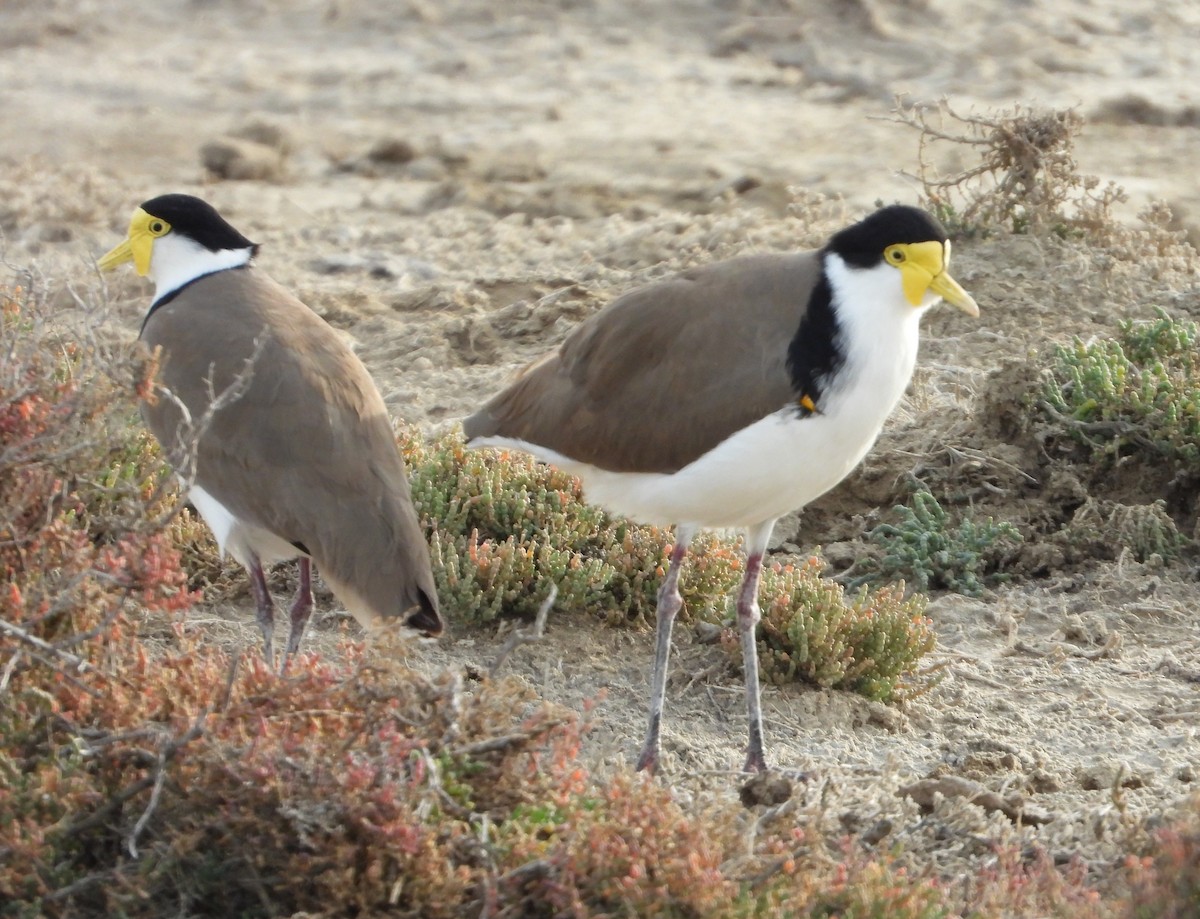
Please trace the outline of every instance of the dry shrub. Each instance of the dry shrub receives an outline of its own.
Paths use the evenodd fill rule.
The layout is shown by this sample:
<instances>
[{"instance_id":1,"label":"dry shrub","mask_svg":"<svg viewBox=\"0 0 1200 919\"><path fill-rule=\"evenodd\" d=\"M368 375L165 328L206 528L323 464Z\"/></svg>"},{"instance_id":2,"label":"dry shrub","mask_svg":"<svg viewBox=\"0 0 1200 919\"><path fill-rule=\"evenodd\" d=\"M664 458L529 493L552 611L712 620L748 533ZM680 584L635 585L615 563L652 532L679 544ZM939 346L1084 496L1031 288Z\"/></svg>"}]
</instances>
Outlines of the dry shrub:
<instances>
[{"instance_id":1,"label":"dry shrub","mask_svg":"<svg viewBox=\"0 0 1200 919\"><path fill-rule=\"evenodd\" d=\"M171 514L163 486L166 473L145 441L128 430L128 395L146 385L148 369L128 363L107 364L105 370L123 372L131 391L123 396L89 353L58 333L47 320L44 306L18 288L0 292L0 552L0 719L5 746L0 761L10 792L0 824L0 852L6 855L0 891L12 897L38 892L43 882L33 866L51 828L68 824L73 807L95 800L85 747L72 735L70 718L81 711L86 722L118 692L105 675L112 661L123 659L122 646L142 611L170 613L193 602L164 527ZM68 724L65 736L55 728Z\"/></svg>"},{"instance_id":2,"label":"dry shrub","mask_svg":"<svg viewBox=\"0 0 1200 919\"><path fill-rule=\"evenodd\" d=\"M25 667L38 660L73 661L72 648L117 622L133 608L170 611L190 605L191 599L164 528L171 515L165 470L148 441L129 430L128 396L146 385L148 367L112 363L105 369L125 373L131 391L123 396L83 349L49 328L41 307L18 289L0 293L0 569L5 587L0 600L0 620L14 651L6 665L0 687L18 687Z\"/></svg>"},{"instance_id":3,"label":"dry shrub","mask_svg":"<svg viewBox=\"0 0 1200 919\"><path fill-rule=\"evenodd\" d=\"M807 914L813 916L842 917L846 919L885 919L890 916L906 919L941 919L952 915L952 909L945 904L946 892L935 880L910 878L904 869L891 866L884 861L857 862L851 855L846 866L825 882L822 889L812 891ZM784 898L778 908L782 911L787 908L788 898Z\"/></svg>"},{"instance_id":4,"label":"dry shrub","mask_svg":"<svg viewBox=\"0 0 1200 919\"><path fill-rule=\"evenodd\" d=\"M0 894L50 915L158 915L181 906L188 915L271 915L299 910L368 912L389 908L408 915L456 916L479 884L475 820L574 789L580 721L534 700L528 690L504 681L468 697L451 673L430 680L402 667L374 664L353 647L337 665L303 658L282 678L255 658L245 667L179 629L176 644L151 656L130 627L109 644L107 663L95 665L52 699L30 692L11 715L25 729L6 736L5 771L22 778L0 805L0 848L6 852Z\"/></svg>"},{"instance_id":5,"label":"dry shrub","mask_svg":"<svg viewBox=\"0 0 1200 919\"><path fill-rule=\"evenodd\" d=\"M895 118L920 132L917 176L923 187L926 205L945 223L949 231L966 235L999 229L1007 232L1062 235L1074 230L1100 230L1112 223L1112 206L1127 199L1123 190L1112 183L1103 186L1098 178L1078 174L1073 145L1085 122L1075 110L1036 109L1020 105L981 115L960 115L944 99L935 107L896 107ZM933 147L940 143L974 148L978 162L956 175L941 177L931 163Z\"/></svg>"},{"instance_id":6,"label":"dry shrub","mask_svg":"<svg viewBox=\"0 0 1200 919\"><path fill-rule=\"evenodd\" d=\"M1048 857L1003 848L973 870L959 868L951 874L931 866L917 867L898 849L883 853L853 836L823 842L796 827L790 848L777 836L772 851L783 853L769 860L765 852L747 889L753 893L752 908L727 914L768 917L839 917L843 919L938 919L954 917L1004 917L1008 919L1078 919L1103 919L1120 915L1119 898L1102 899L1080 864L1057 868Z\"/></svg>"},{"instance_id":7,"label":"dry shrub","mask_svg":"<svg viewBox=\"0 0 1200 919\"><path fill-rule=\"evenodd\" d=\"M701 819L690 817L668 789L624 772L582 796L571 797L557 812L521 813L499 832L498 839L518 864L540 866L539 877L522 881L510 894L523 911L517 915L547 915L688 916L719 915L739 895L739 884L722 870L734 833L715 832L710 814Z\"/></svg>"},{"instance_id":8,"label":"dry shrub","mask_svg":"<svg viewBox=\"0 0 1200 919\"><path fill-rule=\"evenodd\" d=\"M1150 504L1126 505L1119 502L1089 498L1074 514L1060 534L1059 542L1067 548L1069 554L1092 560L1110 558L1115 559L1126 549L1137 562L1170 562L1179 557L1187 541L1165 508L1165 502L1161 499Z\"/></svg>"},{"instance_id":9,"label":"dry shrub","mask_svg":"<svg viewBox=\"0 0 1200 919\"><path fill-rule=\"evenodd\" d=\"M1141 289L1148 278L1195 270L1196 250L1190 245L1166 202L1153 201L1139 213L1139 226L1124 225L1115 215L1115 207L1128 199L1124 188L1078 171L1074 148L1086 122L1074 109L1045 109L1021 106L978 114L960 114L944 99L935 106L896 106L893 118L919 132L918 168L914 178L922 184L924 205L940 219L952 236L986 235L999 232L1085 240L1092 251L1087 255L1105 275L1121 264L1135 266ZM973 163L954 175L942 176L932 162L943 147L958 153L965 147L976 153Z\"/></svg>"}]
</instances>

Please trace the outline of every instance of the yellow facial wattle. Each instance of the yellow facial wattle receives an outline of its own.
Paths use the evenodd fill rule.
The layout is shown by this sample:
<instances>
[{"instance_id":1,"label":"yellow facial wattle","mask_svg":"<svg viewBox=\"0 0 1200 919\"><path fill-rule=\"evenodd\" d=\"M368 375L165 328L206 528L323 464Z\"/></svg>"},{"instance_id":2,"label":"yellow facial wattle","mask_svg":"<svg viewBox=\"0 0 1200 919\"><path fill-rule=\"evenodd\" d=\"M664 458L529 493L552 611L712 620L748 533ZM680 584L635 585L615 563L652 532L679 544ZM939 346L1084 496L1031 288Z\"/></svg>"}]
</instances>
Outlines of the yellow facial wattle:
<instances>
[{"instance_id":1,"label":"yellow facial wattle","mask_svg":"<svg viewBox=\"0 0 1200 919\"><path fill-rule=\"evenodd\" d=\"M150 270L154 240L170 232L171 226L164 220L138 208L132 216L127 238L99 259L97 265L103 271L111 270L128 261L132 261L139 276L146 276Z\"/></svg>"},{"instance_id":2,"label":"yellow facial wattle","mask_svg":"<svg viewBox=\"0 0 1200 919\"><path fill-rule=\"evenodd\" d=\"M970 316L979 316L979 309L975 301L948 272L949 252L949 242L928 241L919 243L897 244L885 248L885 260L900 271L905 298L914 306L921 306L927 293L931 291Z\"/></svg>"}]
</instances>

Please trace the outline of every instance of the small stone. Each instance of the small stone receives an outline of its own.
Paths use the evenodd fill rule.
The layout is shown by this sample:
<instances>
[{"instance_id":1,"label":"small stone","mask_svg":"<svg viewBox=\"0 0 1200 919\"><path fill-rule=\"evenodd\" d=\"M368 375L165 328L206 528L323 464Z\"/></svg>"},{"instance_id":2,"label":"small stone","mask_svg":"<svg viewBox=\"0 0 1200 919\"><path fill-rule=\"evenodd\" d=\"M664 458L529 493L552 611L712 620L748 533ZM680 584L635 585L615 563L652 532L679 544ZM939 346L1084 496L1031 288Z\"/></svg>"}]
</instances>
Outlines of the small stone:
<instances>
[{"instance_id":1,"label":"small stone","mask_svg":"<svg viewBox=\"0 0 1200 919\"><path fill-rule=\"evenodd\" d=\"M290 136L286 130L278 125L262 120L251 120L227 132L230 137L253 142L277 151L281 157L285 157L293 151L294 145Z\"/></svg>"},{"instance_id":2,"label":"small stone","mask_svg":"<svg viewBox=\"0 0 1200 919\"><path fill-rule=\"evenodd\" d=\"M739 792L741 803L748 808L761 805L770 807L779 805L789 800L794 792L793 782L784 775L769 771L756 774L743 785Z\"/></svg>"},{"instance_id":3,"label":"small stone","mask_svg":"<svg viewBox=\"0 0 1200 919\"><path fill-rule=\"evenodd\" d=\"M861 835L860 839L865 845L875 846L890 834L895 826L890 819L884 818L878 821L869 829Z\"/></svg>"},{"instance_id":4,"label":"small stone","mask_svg":"<svg viewBox=\"0 0 1200 919\"><path fill-rule=\"evenodd\" d=\"M442 160L436 157L423 155L417 157L410 162L406 164L406 174L412 179L417 181L436 182L444 181L449 173L447 166Z\"/></svg>"},{"instance_id":5,"label":"small stone","mask_svg":"<svg viewBox=\"0 0 1200 919\"><path fill-rule=\"evenodd\" d=\"M373 162L394 165L401 165L409 163L417 157L418 153L412 144L403 138L384 138L377 141L370 149L367 154L367 158Z\"/></svg>"},{"instance_id":6,"label":"small stone","mask_svg":"<svg viewBox=\"0 0 1200 919\"><path fill-rule=\"evenodd\" d=\"M269 181L281 179L283 172L283 158L279 151L258 142L230 137L224 137L204 144L200 150L200 158L203 166L213 175L219 178L231 180L262 180Z\"/></svg>"}]
</instances>

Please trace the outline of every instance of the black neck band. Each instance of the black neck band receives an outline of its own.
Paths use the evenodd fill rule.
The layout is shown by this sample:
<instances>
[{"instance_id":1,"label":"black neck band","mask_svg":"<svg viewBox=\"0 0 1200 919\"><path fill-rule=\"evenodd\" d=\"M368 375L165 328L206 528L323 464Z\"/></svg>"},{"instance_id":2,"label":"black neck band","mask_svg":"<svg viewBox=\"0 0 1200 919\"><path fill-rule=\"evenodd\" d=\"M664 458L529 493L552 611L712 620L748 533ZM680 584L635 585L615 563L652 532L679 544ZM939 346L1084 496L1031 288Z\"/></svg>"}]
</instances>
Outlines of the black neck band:
<instances>
[{"instance_id":1,"label":"black neck band","mask_svg":"<svg viewBox=\"0 0 1200 919\"><path fill-rule=\"evenodd\" d=\"M811 293L804 316L794 337L789 346L787 364L797 399L808 397L819 409L825 385L840 368L845 358L841 348L841 331L833 303L832 290L823 269L819 279Z\"/></svg>"}]
</instances>

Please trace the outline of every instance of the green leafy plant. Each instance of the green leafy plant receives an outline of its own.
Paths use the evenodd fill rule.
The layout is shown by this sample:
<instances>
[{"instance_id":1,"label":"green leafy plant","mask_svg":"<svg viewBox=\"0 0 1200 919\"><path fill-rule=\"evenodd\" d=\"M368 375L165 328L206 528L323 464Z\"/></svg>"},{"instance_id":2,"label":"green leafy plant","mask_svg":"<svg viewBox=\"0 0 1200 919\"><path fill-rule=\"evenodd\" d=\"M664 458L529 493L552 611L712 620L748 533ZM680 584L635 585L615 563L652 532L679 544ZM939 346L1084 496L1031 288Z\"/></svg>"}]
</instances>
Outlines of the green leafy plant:
<instances>
[{"instance_id":1,"label":"green leafy plant","mask_svg":"<svg viewBox=\"0 0 1200 919\"><path fill-rule=\"evenodd\" d=\"M1149 458L1165 458L1179 467L1200 472L1200 351L1196 348L1200 335L1195 322L1174 319L1162 309L1156 309L1156 319L1146 322L1122 321L1116 336L1087 342L1077 339L1069 346L1055 347L1038 404L1043 419L1089 449L1093 457L1112 459L1138 452Z\"/></svg>"},{"instance_id":2,"label":"green leafy plant","mask_svg":"<svg viewBox=\"0 0 1200 919\"><path fill-rule=\"evenodd\" d=\"M630 525L583 501L577 479L520 453L466 450L459 432L448 433L427 444L413 428L402 431L399 438L411 472L413 500L430 535L432 561L442 604L467 621L487 621L499 617L533 617L552 584L557 586L559 607L596 610L613 620L640 619L653 608L670 537L662 530Z\"/></svg>"},{"instance_id":3,"label":"green leafy plant","mask_svg":"<svg viewBox=\"0 0 1200 919\"><path fill-rule=\"evenodd\" d=\"M871 591L863 586L848 598L842 585L821 576L822 563L812 557L800 565L782 564L764 569L761 583L760 668L764 679L777 684L798 680L828 688L850 689L873 699L889 701L905 687L918 685L913 675L920 658L935 648L936 638L931 622L924 616L925 598L916 594L906 600L903 582ZM740 659L740 646L731 629L724 645Z\"/></svg>"},{"instance_id":4,"label":"green leafy plant","mask_svg":"<svg viewBox=\"0 0 1200 919\"><path fill-rule=\"evenodd\" d=\"M1128 549L1137 561L1146 562L1156 557L1167 562L1176 559L1189 541L1180 531L1161 500L1145 505L1128 505L1102 500L1090 500L1077 509L1061 535L1066 545L1087 558L1115 558L1120 550Z\"/></svg>"},{"instance_id":5,"label":"green leafy plant","mask_svg":"<svg viewBox=\"0 0 1200 919\"><path fill-rule=\"evenodd\" d=\"M909 504L895 507L892 512L900 519L898 523L882 522L868 534L869 541L881 549L883 555L863 561L864 574L855 583L882 578L902 577L909 580L921 591L943 588L971 596L979 595L987 583L1001 581L1004 575L995 570L1004 551L1022 540L1021 532L1008 521L995 522L990 516L981 521L965 516L955 523L930 491L922 489L914 492Z\"/></svg>"}]
</instances>

